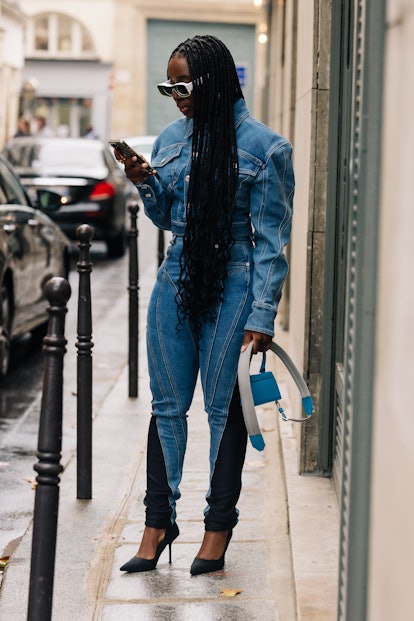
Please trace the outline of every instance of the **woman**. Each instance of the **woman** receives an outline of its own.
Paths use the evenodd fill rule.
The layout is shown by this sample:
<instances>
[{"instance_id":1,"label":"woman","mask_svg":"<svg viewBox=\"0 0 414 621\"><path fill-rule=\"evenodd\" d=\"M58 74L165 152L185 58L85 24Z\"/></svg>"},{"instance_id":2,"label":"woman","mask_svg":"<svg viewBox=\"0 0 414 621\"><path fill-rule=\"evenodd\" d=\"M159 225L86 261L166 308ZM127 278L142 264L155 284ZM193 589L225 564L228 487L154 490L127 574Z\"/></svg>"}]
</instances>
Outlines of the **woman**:
<instances>
[{"instance_id":1,"label":"woman","mask_svg":"<svg viewBox=\"0 0 414 621\"><path fill-rule=\"evenodd\" d=\"M163 550L173 542L180 533L176 524L176 510L187 438L187 418L199 371L210 430L210 482L204 519L205 529L203 542L190 570L193 575L219 570L223 567L226 550L238 519L237 503L240 493L247 438L236 380L239 352L253 340L253 353L268 351L274 332L274 320L288 266L283 251L290 234L294 180L291 162L291 147L287 141L250 116L246 108L233 59L227 47L214 36L195 36L179 45L172 53L168 63L167 81L158 85L161 94L172 97L183 116L165 128L154 143L152 162L155 175L134 157L125 161L126 174L138 186L146 213L157 227L172 231L172 239L157 278L148 309L147 344L153 410L148 434L146 509L145 529L138 553L120 569L130 572L154 569Z\"/></svg>"}]
</instances>

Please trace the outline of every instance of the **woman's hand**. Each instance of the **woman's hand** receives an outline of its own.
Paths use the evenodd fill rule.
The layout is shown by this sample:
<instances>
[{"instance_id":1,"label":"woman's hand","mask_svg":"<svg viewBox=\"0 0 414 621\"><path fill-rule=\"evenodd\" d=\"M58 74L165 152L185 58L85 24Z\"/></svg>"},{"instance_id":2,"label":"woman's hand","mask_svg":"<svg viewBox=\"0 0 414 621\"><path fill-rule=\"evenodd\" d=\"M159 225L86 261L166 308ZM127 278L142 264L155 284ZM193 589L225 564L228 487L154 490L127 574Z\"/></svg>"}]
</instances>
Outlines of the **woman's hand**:
<instances>
[{"instance_id":1,"label":"woman's hand","mask_svg":"<svg viewBox=\"0 0 414 621\"><path fill-rule=\"evenodd\" d=\"M245 330L244 333L243 344L242 342L241 352L245 351L250 342L253 341L252 354L255 354L259 352L265 352L269 350L271 346L272 341L272 337L266 334L261 333L253 331Z\"/></svg>"},{"instance_id":2,"label":"woman's hand","mask_svg":"<svg viewBox=\"0 0 414 621\"><path fill-rule=\"evenodd\" d=\"M127 159L114 148L114 154L117 160L123 163L125 167L125 174L134 184L138 184L142 182L156 171L149 172L147 163L138 162L137 157L133 156L133 157Z\"/></svg>"}]
</instances>

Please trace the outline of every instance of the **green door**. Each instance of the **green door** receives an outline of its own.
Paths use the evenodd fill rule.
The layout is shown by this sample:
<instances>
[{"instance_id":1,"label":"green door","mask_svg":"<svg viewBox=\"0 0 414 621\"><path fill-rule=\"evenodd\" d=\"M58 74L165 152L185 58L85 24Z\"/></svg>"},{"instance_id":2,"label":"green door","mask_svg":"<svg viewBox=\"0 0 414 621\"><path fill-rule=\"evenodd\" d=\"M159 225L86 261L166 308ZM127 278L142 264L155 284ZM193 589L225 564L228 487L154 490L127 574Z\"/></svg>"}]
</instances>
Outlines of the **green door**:
<instances>
[{"instance_id":1,"label":"green door","mask_svg":"<svg viewBox=\"0 0 414 621\"><path fill-rule=\"evenodd\" d=\"M165 80L168 60L171 53L179 43L196 35L210 34L219 38L226 44L233 56L237 67L247 105L251 111L253 106L255 59L255 26L251 24L234 24L187 21L148 20L147 81L147 133L157 135L163 127L180 116L176 107L169 98L161 96L156 88L157 83Z\"/></svg>"}]
</instances>

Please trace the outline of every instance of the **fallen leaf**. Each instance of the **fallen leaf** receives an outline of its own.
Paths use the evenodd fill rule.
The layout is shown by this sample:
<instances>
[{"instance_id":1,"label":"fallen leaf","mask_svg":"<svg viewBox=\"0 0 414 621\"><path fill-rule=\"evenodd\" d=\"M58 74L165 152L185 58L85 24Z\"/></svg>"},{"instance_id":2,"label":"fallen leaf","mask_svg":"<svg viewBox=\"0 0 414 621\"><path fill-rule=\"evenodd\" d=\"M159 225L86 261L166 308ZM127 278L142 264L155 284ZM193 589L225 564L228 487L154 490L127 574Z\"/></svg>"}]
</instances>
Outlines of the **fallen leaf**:
<instances>
[{"instance_id":1,"label":"fallen leaf","mask_svg":"<svg viewBox=\"0 0 414 621\"><path fill-rule=\"evenodd\" d=\"M31 489L34 490L35 490L38 484L35 478L33 477L24 477L23 480L31 484Z\"/></svg>"},{"instance_id":2,"label":"fallen leaf","mask_svg":"<svg viewBox=\"0 0 414 621\"><path fill-rule=\"evenodd\" d=\"M242 593L242 590L238 589L222 589L220 594L226 597L234 597L238 594Z\"/></svg>"},{"instance_id":3,"label":"fallen leaf","mask_svg":"<svg viewBox=\"0 0 414 621\"><path fill-rule=\"evenodd\" d=\"M10 558L10 556L5 556L1 558L0 559L0 570L3 570L7 563Z\"/></svg>"}]
</instances>

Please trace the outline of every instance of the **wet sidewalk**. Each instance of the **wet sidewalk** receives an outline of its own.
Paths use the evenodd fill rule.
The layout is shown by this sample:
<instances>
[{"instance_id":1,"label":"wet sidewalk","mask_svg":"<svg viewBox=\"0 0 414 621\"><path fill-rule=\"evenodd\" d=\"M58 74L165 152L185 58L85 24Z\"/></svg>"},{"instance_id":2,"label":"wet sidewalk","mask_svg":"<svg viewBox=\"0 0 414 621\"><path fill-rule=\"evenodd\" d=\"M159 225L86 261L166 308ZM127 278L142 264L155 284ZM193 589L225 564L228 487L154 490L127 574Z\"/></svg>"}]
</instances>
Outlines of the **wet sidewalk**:
<instances>
[{"instance_id":1,"label":"wet sidewalk","mask_svg":"<svg viewBox=\"0 0 414 621\"><path fill-rule=\"evenodd\" d=\"M331 503L328 481L301 477L285 471L283 455L292 450L293 439L286 435L283 448L274 412L270 409L261 411L260 418L266 443L266 450L260 454L249 445L243 476L243 490L239 505L240 519L227 552L224 570L210 575L190 576L189 569L203 536L202 514L208 477L206 421L198 395L190 412L189 425L189 443L178 509L179 537L172 547L173 563L168 565L168 551L164 552L155 571L141 574L125 574L119 571L120 565L135 554L141 537L144 514L142 502L145 485L145 438L149 411L139 404L149 403L143 394L138 400L126 400L127 376L126 369L110 394L94 424L94 483L93 500L76 500L76 463L72 459L62 478L55 576L53 620L60 621L82 620L89 621L184 621L196 619L232 621L294 621L298 619L333 621L336 583L335 508ZM1 618L18 621L26 618L30 565L31 532L29 530L14 555L1 589L0 604ZM294 479L286 486L286 475Z\"/></svg>"},{"instance_id":2,"label":"wet sidewalk","mask_svg":"<svg viewBox=\"0 0 414 621\"><path fill-rule=\"evenodd\" d=\"M189 419L189 442L181 488L182 497L178 503L178 522L181 534L172 547L172 565L168 564L168 551L164 552L155 571L142 574L124 574L118 570L121 564L135 554L142 534L143 518L143 492L145 488L144 458L140 462L135 471L131 492L112 522L113 546L106 546L110 562L97 567L93 583L105 587L96 593L94 613L90 618L108 621L137 619L162 621L204 619L239 620L243 619L272 621L295 618L295 598L289 540L286 521L286 505L283 484L277 489L268 479L270 472L267 468L266 459L249 448L243 476L244 489L239 506L241 518L227 552L224 570L211 575L191 576L188 570L199 548L203 533L203 512L208 481L208 430L199 395L191 409Z\"/></svg>"}]
</instances>

